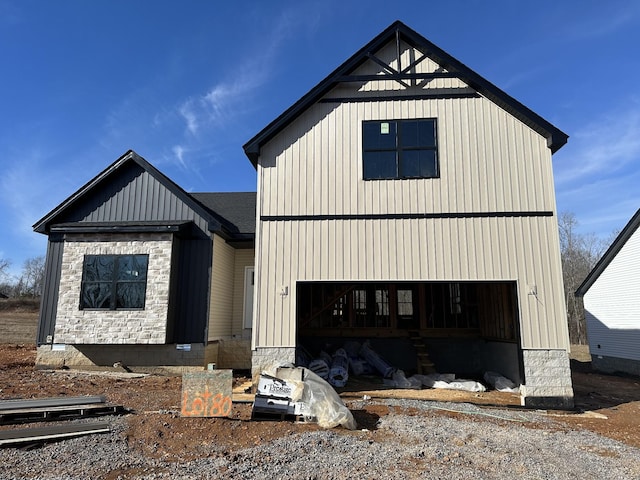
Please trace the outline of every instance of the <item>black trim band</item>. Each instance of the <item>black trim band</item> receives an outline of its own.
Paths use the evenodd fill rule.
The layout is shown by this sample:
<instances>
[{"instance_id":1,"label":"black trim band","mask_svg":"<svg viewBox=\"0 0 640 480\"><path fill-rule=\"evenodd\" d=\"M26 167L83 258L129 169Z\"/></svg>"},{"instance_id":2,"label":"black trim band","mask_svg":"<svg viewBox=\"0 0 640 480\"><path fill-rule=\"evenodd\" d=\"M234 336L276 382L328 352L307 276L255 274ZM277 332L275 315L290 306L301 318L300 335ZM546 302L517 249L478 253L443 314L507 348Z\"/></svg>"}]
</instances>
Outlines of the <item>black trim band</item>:
<instances>
[{"instance_id":1,"label":"black trim band","mask_svg":"<svg viewBox=\"0 0 640 480\"><path fill-rule=\"evenodd\" d=\"M342 97L324 98L319 100L318 103L348 103L371 102L394 101L433 99L451 99L474 98L481 98L480 94L473 92L440 92L438 93L429 93L410 95L396 95L370 96L346 97Z\"/></svg>"},{"instance_id":2,"label":"black trim band","mask_svg":"<svg viewBox=\"0 0 640 480\"><path fill-rule=\"evenodd\" d=\"M529 217L551 217L554 215L552 211L525 211L521 212L487 212L433 213L379 214L332 214L310 215L290 215L260 216L260 220L265 222L280 221L308 221L331 220L394 220L417 219L452 219L475 218L506 218Z\"/></svg>"}]
</instances>

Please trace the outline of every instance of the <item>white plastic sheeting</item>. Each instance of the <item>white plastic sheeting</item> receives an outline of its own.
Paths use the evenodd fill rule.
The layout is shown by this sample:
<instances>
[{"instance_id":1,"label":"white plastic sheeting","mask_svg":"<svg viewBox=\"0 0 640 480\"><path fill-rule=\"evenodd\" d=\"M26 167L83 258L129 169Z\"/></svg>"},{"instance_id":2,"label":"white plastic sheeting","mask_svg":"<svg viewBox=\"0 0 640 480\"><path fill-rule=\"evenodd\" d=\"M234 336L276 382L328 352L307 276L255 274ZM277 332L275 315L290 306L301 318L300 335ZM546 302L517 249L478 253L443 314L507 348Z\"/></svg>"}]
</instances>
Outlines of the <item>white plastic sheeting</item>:
<instances>
[{"instance_id":1,"label":"white plastic sheeting","mask_svg":"<svg viewBox=\"0 0 640 480\"><path fill-rule=\"evenodd\" d=\"M287 383L295 386L292 393L291 402L299 404L299 411L307 421L316 421L321 428L333 428L339 425L351 430L355 429L357 425L350 410L346 407L333 387L323 379L310 370L303 367L279 368L275 367L265 373L277 378L277 374L287 377ZM292 379L301 377L297 373L302 369L301 381ZM289 374L284 375L283 370L290 370Z\"/></svg>"},{"instance_id":2,"label":"white plastic sheeting","mask_svg":"<svg viewBox=\"0 0 640 480\"><path fill-rule=\"evenodd\" d=\"M486 391L486 387L479 382L463 379L456 379L454 374L443 374L433 373L435 374L421 375L415 375L411 378L417 378L426 388L459 390L473 392L482 392Z\"/></svg>"},{"instance_id":3,"label":"white plastic sheeting","mask_svg":"<svg viewBox=\"0 0 640 480\"><path fill-rule=\"evenodd\" d=\"M519 386L509 379L496 372L488 371L483 376L484 380L492 387L500 392L519 393Z\"/></svg>"}]
</instances>

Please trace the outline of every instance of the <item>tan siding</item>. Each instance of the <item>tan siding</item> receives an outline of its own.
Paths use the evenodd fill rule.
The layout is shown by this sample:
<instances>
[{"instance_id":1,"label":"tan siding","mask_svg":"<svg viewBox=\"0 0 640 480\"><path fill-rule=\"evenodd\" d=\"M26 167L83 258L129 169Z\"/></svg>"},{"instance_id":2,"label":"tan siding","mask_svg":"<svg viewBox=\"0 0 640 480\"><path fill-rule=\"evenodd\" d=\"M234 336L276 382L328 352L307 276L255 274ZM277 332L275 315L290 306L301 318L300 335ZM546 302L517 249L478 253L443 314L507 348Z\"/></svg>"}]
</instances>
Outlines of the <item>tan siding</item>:
<instances>
[{"instance_id":1,"label":"tan siding","mask_svg":"<svg viewBox=\"0 0 640 480\"><path fill-rule=\"evenodd\" d=\"M262 311L259 320L261 331L267 338L260 346L293 346L295 342L295 281L340 279L347 280L436 280L445 281L468 280L515 280L518 284L518 299L522 325L522 347L527 348L564 348L566 344L562 326L564 311L560 276L552 273L543 257L546 230L553 227L554 217L542 218L506 218L411 220L359 220L355 235L340 237L336 232L348 230L350 221L268 222L264 224L264 248L272 245L293 244L292 232L303 226L313 233L297 244L299 251L321 251L320 257L327 253L327 244L334 244L333 248L359 253L361 267L341 275L330 275L328 262L316 261L313 269L307 270L305 263L295 263L284 248L269 249L269 261L265 264L261 279L262 305L267 307L267 313ZM412 232L410 241L404 240L410 253L406 254L402 249L385 249L382 239L386 237L399 245L403 232ZM469 238L481 239L484 246L480 251L469 248ZM494 232L502 240L494 242L482 232ZM484 261L487 254L494 258L505 260L495 264ZM289 286L289 295L283 298L279 291L281 286ZM536 285L538 296L529 295L529 285ZM421 253L421 246L425 246L422 260L415 262L415 256ZM400 271L411 272L411 275L399 275ZM437 241L429 240L434 232ZM265 319L271 320L269 329ZM415 229L410 228L412 223L417 224Z\"/></svg>"},{"instance_id":2,"label":"tan siding","mask_svg":"<svg viewBox=\"0 0 640 480\"><path fill-rule=\"evenodd\" d=\"M275 166L263 169L263 185L269 194L260 208L261 215L290 215L358 213L444 212L554 210L552 185L548 184L550 169L542 164L549 161L546 140L484 98L343 104L336 107L322 104L313 107L300 118L309 126L298 142L283 142L278 137L264 148L266 158L275 158ZM417 115L437 118L440 178L397 181L363 181L362 177L360 128L363 120L397 118L385 109L405 103L420 106L430 105L432 111ZM411 109L400 108L397 115L410 115ZM295 152L299 149L304 152L302 158ZM344 117L352 119L345 125Z\"/></svg>"},{"instance_id":3,"label":"tan siding","mask_svg":"<svg viewBox=\"0 0 640 480\"><path fill-rule=\"evenodd\" d=\"M219 236L213 234L213 259L211 289L210 306L209 331L208 336L210 340L222 337L230 336L232 332L234 273L235 250L230 246Z\"/></svg>"},{"instance_id":4,"label":"tan siding","mask_svg":"<svg viewBox=\"0 0 640 480\"><path fill-rule=\"evenodd\" d=\"M262 148L258 169L258 215L280 216L295 215L515 212L555 212L551 155L544 138L485 98L464 98L316 104ZM260 295L255 310L254 346L295 346L295 285L298 280L507 280L517 281L523 348L566 348L567 338L561 280L556 216L539 217L384 220L336 220L259 222L257 237L258 251L256 269ZM440 179L363 181L361 124L364 120L436 118ZM326 95L327 99L389 89L401 95L397 81L342 85ZM457 79L436 79L412 90L466 87ZM429 60L421 63L415 71L430 72L439 67ZM377 73L381 68L368 62L355 73ZM387 47L378 56L391 60L394 52ZM407 66L413 53L405 50L401 61ZM528 295L528 285L537 285L538 296ZM284 298L278 291L286 285L290 294Z\"/></svg>"},{"instance_id":5,"label":"tan siding","mask_svg":"<svg viewBox=\"0 0 640 480\"><path fill-rule=\"evenodd\" d=\"M252 249L239 249L235 251L235 257L233 279L233 296L232 319L232 324L231 335L243 335L244 330L244 306L245 284L245 268L249 266L254 266L255 258L255 251Z\"/></svg>"}]
</instances>

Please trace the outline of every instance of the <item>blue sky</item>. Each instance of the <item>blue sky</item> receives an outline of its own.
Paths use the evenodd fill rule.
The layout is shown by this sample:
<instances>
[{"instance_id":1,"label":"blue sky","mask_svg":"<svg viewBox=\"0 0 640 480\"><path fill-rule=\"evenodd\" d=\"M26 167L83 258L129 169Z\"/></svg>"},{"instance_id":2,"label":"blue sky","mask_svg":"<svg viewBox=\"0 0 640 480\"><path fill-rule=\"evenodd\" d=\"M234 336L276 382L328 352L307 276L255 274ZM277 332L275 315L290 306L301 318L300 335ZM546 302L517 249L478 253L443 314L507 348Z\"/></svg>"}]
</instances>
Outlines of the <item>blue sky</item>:
<instances>
[{"instance_id":1,"label":"blue sky","mask_svg":"<svg viewBox=\"0 0 640 480\"><path fill-rule=\"evenodd\" d=\"M32 225L128 149L134 149L188 191L255 191L255 172L241 149L244 143L394 20L402 21L570 135L569 143L553 156L558 209L575 213L582 232L606 236L623 227L640 205L640 1L541 0L537 2L453 0L447 2L411 1L256 1L252 2L133 0L19 0L0 0L0 247L0 258L12 260L14 273L19 272L25 259L46 253L46 237L32 232Z\"/></svg>"}]
</instances>

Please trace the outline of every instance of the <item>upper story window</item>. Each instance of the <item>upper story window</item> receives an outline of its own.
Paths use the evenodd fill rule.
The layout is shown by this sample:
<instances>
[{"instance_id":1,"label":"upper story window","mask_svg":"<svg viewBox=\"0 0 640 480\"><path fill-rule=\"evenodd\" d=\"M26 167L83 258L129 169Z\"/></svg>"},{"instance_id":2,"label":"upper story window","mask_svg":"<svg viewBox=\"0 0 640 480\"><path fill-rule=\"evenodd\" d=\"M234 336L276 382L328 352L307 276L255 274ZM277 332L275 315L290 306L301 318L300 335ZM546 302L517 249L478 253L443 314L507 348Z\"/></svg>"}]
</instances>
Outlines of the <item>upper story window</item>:
<instances>
[{"instance_id":1,"label":"upper story window","mask_svg":"<svg viewBox=\"0 0 640 480\"><path fill-rule=\"evenodd\" d=\"M80 309L108 309L112 310L121 309L129 310L134 309L144 309L147 279L148 255L85 255L84 260L80 305Z\"/></svg>"},{"instance_id":2,"label":"upper story window","mask_svg":"<svg viewBox=\"0 0 640 480\"><path fill-rule=\"evenodd\" d=\"M414 120L368 121L363 122L363 163L364 179L435 178L439 176L437 156L436 119L416 119Z\"/></svg>"}]
</instances>

